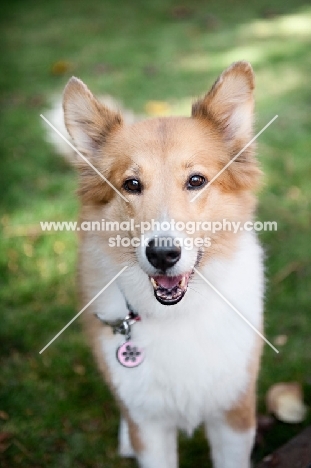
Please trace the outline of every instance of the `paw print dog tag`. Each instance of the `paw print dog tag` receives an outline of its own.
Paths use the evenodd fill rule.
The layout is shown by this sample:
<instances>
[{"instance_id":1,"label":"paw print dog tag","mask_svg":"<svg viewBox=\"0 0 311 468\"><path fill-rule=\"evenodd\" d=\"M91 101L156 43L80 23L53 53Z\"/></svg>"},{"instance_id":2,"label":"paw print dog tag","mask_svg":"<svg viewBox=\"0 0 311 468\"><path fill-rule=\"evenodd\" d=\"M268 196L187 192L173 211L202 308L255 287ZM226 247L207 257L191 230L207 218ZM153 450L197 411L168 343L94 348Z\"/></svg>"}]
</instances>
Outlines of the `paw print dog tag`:
<instances>
[{"instance_id":1,"label":"paw print dog tag","mask_svg":"<svg viewBox=\"0 0 311 468\"><path fill-rule=\"evenodd\" d=\"M121 345L117 350L117 359L119 363L125 367L131 368L139 366L144 360L144 355L143 350L134 345L132 341L128 340Z\"/></svg>"}]
</instances>

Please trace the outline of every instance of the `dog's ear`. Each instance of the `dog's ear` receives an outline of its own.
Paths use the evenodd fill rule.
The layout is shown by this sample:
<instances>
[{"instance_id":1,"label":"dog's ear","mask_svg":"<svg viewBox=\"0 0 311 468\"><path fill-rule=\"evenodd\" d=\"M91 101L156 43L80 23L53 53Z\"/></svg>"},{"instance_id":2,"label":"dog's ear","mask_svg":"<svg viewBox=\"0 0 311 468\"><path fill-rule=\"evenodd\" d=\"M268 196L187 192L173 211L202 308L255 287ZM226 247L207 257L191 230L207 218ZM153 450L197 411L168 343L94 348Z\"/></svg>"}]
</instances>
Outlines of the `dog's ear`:
<instances>
[{"instance_id":1,"label":"dog's ear","mask_svg":"<svg viewBox=\"0 0 311 468\"><path fill-rule=\"evenodd\" d=\"M122 119L119 113L110 110L102 104L98 102L83 82L77 78L72 77L66 85L63 96L63 102L64 116L66 127L76 146L79 151L88 155L92 155L100 146L104 144L107 137L112 131L122 124Z\"/></svg>"},{"instance_id":2,"label":"dog's ear","mask_svg":"<svg viewBox=\"0 0 311 468\"><path fill-rule=\"evenodd\" d=\"M220 75L209 92L201 99L194 103L192 110L192 116L197 118L212 120L220 130L223 136L230 146L237 147L237 142L241 143L238 146L243 146L248 143L252 136L254 99L253 97L254 83L254 76L252 68L248 62L240 61L233 64Z\"/></svg>"},{"instance_id":3,"label":"dog's ear","mask_svg":"<svg viewBox=\"0 0 311 468\"><path fill-rule=\"evenodd\" d=\"M227 146L229 159L234 159L234 164L231 164L222 175L220 181L223 187L229 190L242 189L249 189L253 190L259 185L261 172L258 167L257 161L254 157L254 143L244 148L251 141L253 133L254 107L254 99L253 95L254 87L254 76L252 68L248 62L241 61L233 64L220 75L209 92L201 99L194 104L192 110L192 114L194 118L198 118L204 122L212 122L215 126Z\"/></svg>"}]
</instances>

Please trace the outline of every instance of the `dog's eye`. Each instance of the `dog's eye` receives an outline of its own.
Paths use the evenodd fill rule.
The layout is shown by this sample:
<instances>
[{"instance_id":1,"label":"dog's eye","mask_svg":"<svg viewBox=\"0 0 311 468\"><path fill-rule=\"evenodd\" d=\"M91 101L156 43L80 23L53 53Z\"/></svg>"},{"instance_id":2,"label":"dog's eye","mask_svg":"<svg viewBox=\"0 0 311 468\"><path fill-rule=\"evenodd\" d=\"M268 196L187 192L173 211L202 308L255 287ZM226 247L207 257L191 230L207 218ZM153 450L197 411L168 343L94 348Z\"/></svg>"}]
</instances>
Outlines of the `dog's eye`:
<instances>
[{"instance_id":1,"label":"dog's eye","mask_svg":"<svg viewBox=\"0 0 311 468\"><path fill-rule=\"evenodd\" d=\"M204 176L197 174L195 174L190 177L187 183L187 189L189 190L193 190L198 189L205 185L206 184L206 180Z\"/></svg>"},{"instance_id":2,"label":"dog's eye","mask_svg":"<svg viewBox=\"0 0 311 468\"><path fill-rule=\"evenodd\" d=\"M127 191L131 193L141 193L142 189L142 186L139 180L137 179L128 179L124 182L123 187L126 191Z\"/></svg>"}]
</instances>

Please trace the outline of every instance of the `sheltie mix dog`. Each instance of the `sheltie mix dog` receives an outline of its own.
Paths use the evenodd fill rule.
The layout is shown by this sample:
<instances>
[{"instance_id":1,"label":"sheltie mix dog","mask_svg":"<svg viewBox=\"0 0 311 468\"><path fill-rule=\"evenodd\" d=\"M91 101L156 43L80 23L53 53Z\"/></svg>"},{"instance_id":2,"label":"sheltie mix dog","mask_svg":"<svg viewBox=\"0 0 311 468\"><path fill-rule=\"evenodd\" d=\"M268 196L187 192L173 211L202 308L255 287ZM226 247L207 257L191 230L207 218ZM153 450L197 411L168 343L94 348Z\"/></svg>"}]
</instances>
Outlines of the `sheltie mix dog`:
<instances>
[{"instance_id":1,"label":"sheltie mix dog","mask_svg":"<svg viewBox=\"0 0 311 468\"><path fill-rule=\"evenodd\" d=\"M236 156L252 138L254 75L249 63L241 61L233 64L223 72L206 95L193 104L191 117L173 117L153 118L130 124L124 122L121 113L109 108L94 97L82 81L72 77L65 88L63 102L65 125L76 147L85 158L77 158L76 164L79 174L80 222L112 221L120 223L134 220L131 229L114 231L80 231L79 270L79 290L82 305L88 304L109 282L109 286L92 303L83 314L86 330L98 364L120 408L119 454L125 457L136 457L141 468L176 468L178 464L177 431L183 430L190 434L199 425L203 423L210 443L213 466L217 468L246 468L250 466L250 456L255 436L255 390L262 345L262 341L250 326L231 308L230 303L258 330L262 331L263 272L261 249L254 233L241 229L235 233L229 229L209 233L210 245L205 248L206 231L199 227L206 221L248 222L252 220L256 203L254 192L258 185L260 174L252 145ZM172 220L176 223L195 222L196 229L191 234L172 228ZM146 222L158 226L169 223L170 229L149 229L141 243L130 242L140 238ZM111 234L119 236L119 247L111 247ZM190 237L194 244L187 248L184 241ZM92 164L109 182L98 175L88 162ZM231 164L219 173L232 160Z\"/></svg>"}]
</instances>

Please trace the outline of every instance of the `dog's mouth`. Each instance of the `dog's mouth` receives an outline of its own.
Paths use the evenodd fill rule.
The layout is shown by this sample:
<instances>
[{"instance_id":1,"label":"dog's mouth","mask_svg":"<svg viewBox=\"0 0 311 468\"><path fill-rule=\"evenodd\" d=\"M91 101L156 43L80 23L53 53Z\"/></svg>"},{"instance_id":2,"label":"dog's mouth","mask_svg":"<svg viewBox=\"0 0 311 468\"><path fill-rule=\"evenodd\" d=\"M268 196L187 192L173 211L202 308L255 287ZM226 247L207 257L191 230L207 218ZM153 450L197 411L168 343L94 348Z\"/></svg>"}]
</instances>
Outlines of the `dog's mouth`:
<instances>
[{"instance_id":1,"label":"dog's mouth","mask_svg":"<svg viewBox=\"0 0 311 468\"><path fill-rule=\"evenodd\" d=\"M162 275L149 277L149 278L154 289L154 294L156 298L161 304L166 305L173 305L178 303L184 296L187 290L190 277L193 272L189 272L184 274L176 276L168 276Z\"/></svg>"}]
</instances>

